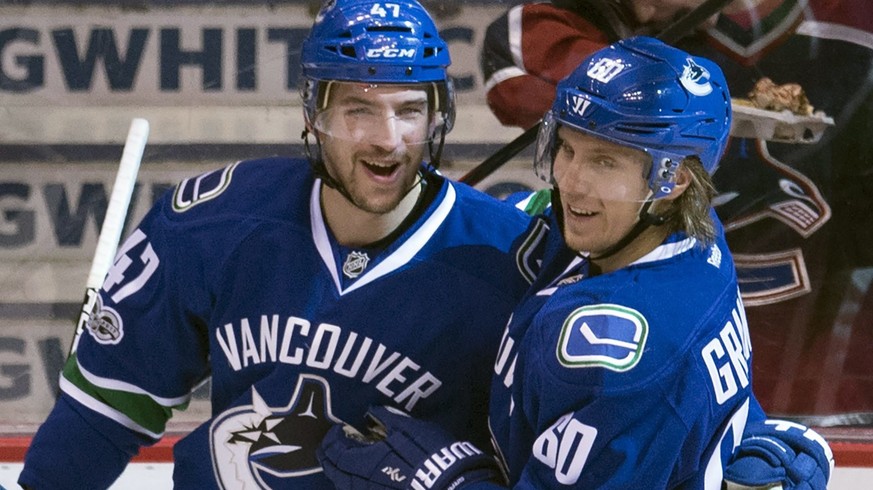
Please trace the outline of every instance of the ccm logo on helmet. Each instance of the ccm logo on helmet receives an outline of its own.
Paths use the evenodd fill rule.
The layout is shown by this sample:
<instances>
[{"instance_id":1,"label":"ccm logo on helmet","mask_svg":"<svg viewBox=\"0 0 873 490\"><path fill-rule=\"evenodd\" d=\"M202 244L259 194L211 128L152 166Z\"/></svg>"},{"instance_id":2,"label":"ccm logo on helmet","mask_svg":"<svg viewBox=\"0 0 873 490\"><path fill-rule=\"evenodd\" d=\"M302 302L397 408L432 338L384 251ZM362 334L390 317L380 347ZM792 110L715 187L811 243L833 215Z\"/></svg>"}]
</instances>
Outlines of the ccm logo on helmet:
<instances>
[{"instance_id":1,"label":"ccm logo on helmet","mask_svg":"<svg viewBox=\"0 0 873 490\"><path fill-rule=\"evenodd\" d=\"M416 50L413 48L404 49L392 48L385 46L378 48L372 48L368 49L366 54L367 58L403 58L414 59Z\"/></svg>"}]
</instances>

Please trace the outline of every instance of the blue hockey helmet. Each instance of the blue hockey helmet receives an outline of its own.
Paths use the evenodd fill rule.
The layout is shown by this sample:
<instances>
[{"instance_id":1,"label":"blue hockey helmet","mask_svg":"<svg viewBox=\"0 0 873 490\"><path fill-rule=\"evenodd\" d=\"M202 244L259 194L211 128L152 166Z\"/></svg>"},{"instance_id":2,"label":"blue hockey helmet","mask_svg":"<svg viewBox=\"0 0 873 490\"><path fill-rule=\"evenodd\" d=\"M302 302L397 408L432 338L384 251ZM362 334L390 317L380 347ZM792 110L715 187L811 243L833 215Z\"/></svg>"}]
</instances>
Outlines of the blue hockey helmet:
<instances>
[{"instance_id":1,"label":"blue hockey helmet","mask_svg":"<svg viewBox=\"0 0 873 490\"><path fill-rule=\"evenodd\" d=\"M313 121L317 111L323 108L326 103L321 85L334 81L359 82L375 84L429 84L432 88L430 94L433 111L442 114L441 126L443 134L452 128L454 120L454 95L447 69L451 62L447 46L430 15L416 0L395 0L389 3L370 0L326 0L317 15L309 35L302 45L302 97L307 121Z\"/></svg>"},{"instance_id":2,"label":"blue hockey helmet","mask_svg":"<svg viewBox=\"0 0 873 490\"><path fill-rule=\"evenodd\" d=\"M552 170L557 128L564 125L618 144L642 150L652 156L652 164L647 179L653 200L669 195L675 186L676 171L683 158L696 155L710 174L714 172L727 144L731 122L731 102L726 81L720 68L710 60L693 56L653 38L639 36L620 41L589 56L567 77L558 84L554 104L544 118L538 136L535 163L536 174L546 182L553 183Z\"/></svg>"}]
</instances>

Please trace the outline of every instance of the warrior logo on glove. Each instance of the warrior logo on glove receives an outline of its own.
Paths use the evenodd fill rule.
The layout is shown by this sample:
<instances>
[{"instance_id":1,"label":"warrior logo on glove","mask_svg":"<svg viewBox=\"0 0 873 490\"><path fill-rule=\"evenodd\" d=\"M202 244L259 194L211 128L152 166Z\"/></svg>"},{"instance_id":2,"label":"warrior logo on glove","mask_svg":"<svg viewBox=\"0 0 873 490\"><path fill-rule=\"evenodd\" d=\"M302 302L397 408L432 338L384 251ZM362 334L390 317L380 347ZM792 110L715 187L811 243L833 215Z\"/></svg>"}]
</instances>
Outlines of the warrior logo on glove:
<instances>
[{"instance_id":1,"label":"warrior logo on glove","mask_svg":"<svg viewBox=\"0 0 873 490\"><path fill-rule=\"evenodd\" d=\"M416 419L395 408L382 406L371 408L367 413L368 426L363 433L350 425L337 425L330 429L317 453L325 473L338 490L423 490L454 489L463 484L479 481L504 481L495 459L468 442L455 440L454 436L434 423Z\"/></svg>"}]
</instances>

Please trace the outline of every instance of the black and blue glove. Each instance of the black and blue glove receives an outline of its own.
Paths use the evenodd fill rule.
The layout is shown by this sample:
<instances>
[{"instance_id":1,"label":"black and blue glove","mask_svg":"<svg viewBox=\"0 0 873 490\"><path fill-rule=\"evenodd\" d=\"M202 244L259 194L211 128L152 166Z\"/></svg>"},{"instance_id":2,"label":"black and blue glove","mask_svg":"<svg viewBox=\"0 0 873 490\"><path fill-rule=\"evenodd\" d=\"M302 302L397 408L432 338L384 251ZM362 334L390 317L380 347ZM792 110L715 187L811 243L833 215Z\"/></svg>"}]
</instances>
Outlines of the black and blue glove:
<instances>
[{"instance_id":1,"label":"black and blue glove","mask_svg":"<svg viewBox=\"0 0 873 490\"><path fill-rule=\"evenodd\" d=\"M743 439L725 473L724 478L726 482L733 485L727 488L748 487L770 487L781 485L782 490L825 490L834 465L833 454L827 443L819 434L803 425L786 421L771 419L748 424L743 434Z\"/></svg>"},{"instance_id":2,"label":"black and blue glove","mask_svg":"<svg viewBox=\"0 0 873 490\"><path fill-rule=\"evenodd\" d=\"M336 425L329 430L317 452L317 456L326 475L338 489L456 489L467 483L489 480L497 482L501 481L501 474L494 458L484 453L469 442L461 442L436 424L412 418L403 412L387 407L373 407L366 414L369 426L365 435L349 425Z\"/></svg>"}]
</instances>

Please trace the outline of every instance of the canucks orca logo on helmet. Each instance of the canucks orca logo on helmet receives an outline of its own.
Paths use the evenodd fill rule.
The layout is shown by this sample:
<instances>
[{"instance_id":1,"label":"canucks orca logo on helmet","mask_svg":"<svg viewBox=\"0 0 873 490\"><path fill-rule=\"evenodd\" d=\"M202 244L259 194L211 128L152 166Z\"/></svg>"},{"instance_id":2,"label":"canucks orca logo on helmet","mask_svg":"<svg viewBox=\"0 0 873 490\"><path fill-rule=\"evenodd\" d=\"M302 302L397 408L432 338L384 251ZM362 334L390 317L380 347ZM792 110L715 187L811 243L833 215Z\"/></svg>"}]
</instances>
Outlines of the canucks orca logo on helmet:
<instances>
[{"instance_id":1,"label":"canucks orca logo on helmet","mask_svg":"<svg viewBox=\"0 0 873 490\"><path fill-rule=\"evenodd\" d=\"M691 58L687 58L682 74L680 77L680 83L691 93L697 96L705 96L709 94L714 90L710 82L710 73L703 67L696 63Z\"/></svg>"}]
</instances>

